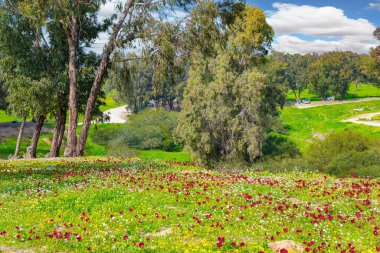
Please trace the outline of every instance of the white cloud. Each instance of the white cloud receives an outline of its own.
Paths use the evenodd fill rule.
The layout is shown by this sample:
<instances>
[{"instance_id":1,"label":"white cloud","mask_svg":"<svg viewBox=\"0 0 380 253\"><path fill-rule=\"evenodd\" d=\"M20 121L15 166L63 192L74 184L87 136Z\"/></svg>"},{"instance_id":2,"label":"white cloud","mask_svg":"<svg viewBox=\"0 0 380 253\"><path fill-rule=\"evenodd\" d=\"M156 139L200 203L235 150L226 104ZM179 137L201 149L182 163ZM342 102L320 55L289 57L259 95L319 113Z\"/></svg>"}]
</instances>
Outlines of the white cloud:
<instances>
[{"instance_id":1,"label":"white cloud","mask_svg":"<svg viewBox=\"0 0 380 253\"><path fill-rule=\"evenodd\" d=\"M100 19L108 18L112 16L116 12L115 3L113 2L107 2L103 5L102 5L98 13Z\"/></svg>"},{"instance_id":2,"label":"white cloud","mask_svg":"<svg viewBox=\"0 0 380 253\"><path fill-rule=\"evenodd\" d=\"M373 3L369 3L369 6L367 6L371 9L374 9L380 11L380 2L376 2L376 4L374 1Z\"/></svg>"},{"instance_id":3,"label":"white cloud","mask_svg":"<svg viewBox=\"0 0 380 253\"><path fill-rule=\"evenodd\" d=\"M318 39L311 41L303 40L296 36L288 35L280 35L276 40L273 45L273 49L277 51L281 51L291 53L297 53L304 54L313 52L320 53L334 51L351 51L359 53L368 53L371 47L374 47L374 45L360 42L356 41L352 41L344 39L333 41L322 40Z\"/></svg>"},{"instance_id":4,"label":"white cloud","mask_svg":"<svg viewBox=\"0 0 380 253\"><path fill-rule=\"evenodd\" d=\"M268 23L272 25L278 37L273 45L274 50L296 53L301 53L316 52L318 53L335 50L349 50L361 53L367 53L370 47L376 46L376 42L371 34L375 30L375 26L366 19L351 19L344 15L343 10L330 6L322 7L318 7L307 5L299 5L283 3L274 3L273 7L278 10L268 17ZM310 41L297 37L298 34L319 38Z\"/></svg>"}]
</instances>

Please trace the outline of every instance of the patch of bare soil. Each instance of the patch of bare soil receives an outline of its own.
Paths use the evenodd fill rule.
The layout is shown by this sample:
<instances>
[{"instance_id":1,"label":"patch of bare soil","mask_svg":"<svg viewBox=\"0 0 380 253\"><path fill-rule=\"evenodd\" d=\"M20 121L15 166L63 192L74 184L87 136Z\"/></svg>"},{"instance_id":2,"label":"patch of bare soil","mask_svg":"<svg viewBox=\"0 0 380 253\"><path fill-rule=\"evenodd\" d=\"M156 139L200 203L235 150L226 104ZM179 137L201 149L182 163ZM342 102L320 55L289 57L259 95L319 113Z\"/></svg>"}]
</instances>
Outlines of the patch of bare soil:
<instances>
[{"instance_id":1,"label":"patch of bare soil","mask_svg":"<svg viewBox=\"0 0 380 253\"><path fill-rule=\"evenodd\" d=\"M14 123L10 122L8 123L0 123L0 139L5 139L11 136L18 136L19 129L21 125L21 122ZM25 127L23 135L25 137L30 137L33 135L33 131L35 126L35 123L31 122L27 122L25 125ZM52 130L47 128L43 128L41 133L48 133L52 131Z\"/></svg>"},{"instance_id":2,"label":"patch of bare soil","mask_svg":"<svg viewBox=\"0 0 380 253\"><path fill-rule=\"evenodd\" d=\"M18 250L10 247L2 246L0 244L0 253L34 253L35 251L27 249L25 250Z\"/></svg>"}]
</instances>

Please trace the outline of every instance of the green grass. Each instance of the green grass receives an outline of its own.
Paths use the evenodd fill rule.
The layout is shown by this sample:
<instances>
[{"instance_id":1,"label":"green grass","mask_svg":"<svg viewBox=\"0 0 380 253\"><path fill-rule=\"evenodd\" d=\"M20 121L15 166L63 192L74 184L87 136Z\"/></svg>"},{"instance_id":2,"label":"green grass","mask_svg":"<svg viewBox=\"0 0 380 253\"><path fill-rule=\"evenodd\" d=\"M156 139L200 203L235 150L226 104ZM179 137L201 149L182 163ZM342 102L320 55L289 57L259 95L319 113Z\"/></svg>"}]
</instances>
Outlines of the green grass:
<instances>
[{"instance_id":1,"label":"green grass","mask_svg":"<svg viewBox=\"0 0 380 253\"><path fill-rule=\"evenodd\" d=\"M8 158L10 154L14 154L17 138L17 137L12 136L0 141L0 159L6 159ZM49 141L51 138L51 134L46 134L42 135L37 148L37 157L44 157L50 150L50 146ZM24 137L22 140L20 147L20 156L24 156L27 147L30 143L32 138Z\"/></svg>"},{"instance_id":2,"label":"green grass","mask_svg":"<svg viewBox=\"0 0 380 253\"><path fill-rule=\"evenodd\" d=\"M125 105L124 103L120 103L116 102L114 98L116 95L116 91L114 90L109 92L108 92L106 97L105 100L103 100L106 104L100 107L100 109L102 112Z\"/></svg>"},{"instance_id":3,"label":"green grass","mask_svg":"<svg viewBox=\"0 0 380 253\"><path fill-rule=\"evenodd\" d=\"M17 120L21 122L22 120L21 118L19 119L8 114L3 110L0 110L0 123L11 122L15 120Z\"/></svg>"},{"instance_id":4,"label":"green grass","mask_svg":"<svg viewBox=\"0 0 380 253\"><path fill-rule=\"evenodd\" d=\"M190 162L192 161L190 156L187 152L183 151L179 152L168 152L161 150L139 150L138 152L140 157L146 159L156 159L164 161L169 161L186 162Z\"/></svg>"},{"instance_id":5,"label":"green grass","mask_svg":"<svg viewBox=\"0 0 380 253\"><path fill-rule=\"evenodd\" d=\"M274 241L291 240L317 252L335 252L355 247L355 252L376 252L379 242L376 225L380 224L378 196L380 192L379 179L353 178L339 179L319 173L307 173L295 172L274 174L252 170L238 170L233 173L211 171L191 165L168 164L163 162L95 157L84 159L54 160L39 160L0 162L0 247L6 252L19 252L24 249L35 252L247 252L272 252L268 245Z\"/></svg>"},{"instance_id":6,"label":"green grass","mask_svg":"<svg viewBox=\"0 0 380 253\"><path fill-rule=\"evenodd\" d=\"M377 87L369 84L362 84L358 85L358 89L356 91L356 87L353 83L349 86L349 90L348 92L344 97L344 99L367 98L365 97L380 97L380 88ZM304 98L308 98L312 101L319 101L321 100L319 96L310 92L310 89L305 89L301 94L301 98L304 99ZM288 100L295 101L295 99L294 95L292 91L288 91L287 94L287 98Z\"/></svg>"},{"instance_id":7,"label":"green grass","mask_svg":"<svg viewBox=\"0 0 380 253\"><path fill-rule=\"evenodd\" d=\"M293 107L285 107L281 114L280 119L284 122L285 126L289 133L290 138L296 142L302 151L306 150L312 140L312 132L317 132L325 134L334 131L340 131L346 129L352 129L372 137L380 138L380 128L369 126L350 123L339 122L352 116L362 114L374 112L380 112L380 101L370 101L368 102L356 103L317 107L305 109L300 109ZM355 111L354 108L363 108L363 111Z\"/></svg>"}]
</instances>

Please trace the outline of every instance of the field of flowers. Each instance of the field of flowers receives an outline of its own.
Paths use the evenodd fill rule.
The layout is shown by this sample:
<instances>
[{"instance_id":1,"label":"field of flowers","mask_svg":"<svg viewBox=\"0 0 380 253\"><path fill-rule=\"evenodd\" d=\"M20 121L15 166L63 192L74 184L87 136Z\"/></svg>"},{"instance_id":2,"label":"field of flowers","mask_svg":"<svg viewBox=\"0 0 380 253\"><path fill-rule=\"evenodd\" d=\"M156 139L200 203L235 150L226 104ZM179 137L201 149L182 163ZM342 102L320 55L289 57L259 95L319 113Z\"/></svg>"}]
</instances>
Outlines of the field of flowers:
<instances>
[{"instance_id":1,"label":"field of flowers","mask_svg":"<svg viewBox=\"0 0 380 253\"><path fill-rule=\"evenodd\" d=\"M340 179L320 174L293 172L278 174L248 170L237 173L209 171L193 164L165 163L132 159L93 158L85 160L44 160L5 162L0 163L0 252L27 249L31 252L215 252L272 252L268 245L272 242L288 240L301 244L304 252L380 252L380 180L355 178Z\"/></svg>"}]
</instances>

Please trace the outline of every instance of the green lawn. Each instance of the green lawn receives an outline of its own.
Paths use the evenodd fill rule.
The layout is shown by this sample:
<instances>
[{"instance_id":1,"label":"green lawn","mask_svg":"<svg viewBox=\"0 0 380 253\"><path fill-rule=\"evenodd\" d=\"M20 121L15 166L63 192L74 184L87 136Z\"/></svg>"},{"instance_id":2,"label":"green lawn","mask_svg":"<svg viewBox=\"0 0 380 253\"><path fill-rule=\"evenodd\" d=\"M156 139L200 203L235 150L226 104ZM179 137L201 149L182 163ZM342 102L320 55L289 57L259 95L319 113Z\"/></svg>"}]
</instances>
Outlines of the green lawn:
<instances>
[{"instance_id":1,"label":"green lawn","mask_svg":"<svg viewBox=\"0 0 380 253\"><path fill-rule=\"evenodd\" d=\"M134 159L122 159L94 157L83 159L55 160L39 160L0 162L0 250L7 252L86 252L237 252L271 252L270 242L291 240L304 248L303 252L375 252L380 245L378 236L380 220L378 197L380 193L379 179L357 178L338 179L324 174L293 172L273 174L256 170L238 169L232 173L211 171L188 164L184 165Z\"/></svg>"},{"instance_id":2,"label":"green lawn","mask_svg":"<svg viewBox=\"0 0 380 253\"><path fill-rule=\"evenodd\" d=\"M358 89L356 91L356 86L352 83L349 88L348 94L345 95L344 99L364 98L369 97L380 97L380 88L377 87L372 85L366 84L364 84L358 85ZM310 92L310 89L305 89L301 94L301 98L308 98L312 100L313 101L320 101L321 99L317 95ZM287 99L292 101L296 100L292 91L288 91L287 94Z\"/></svg>"},{"instance_id":3,"label":"green lawn","mask_svg":"<svg viewBox=\"0 0 380 253\"><path fill-rule=\"evenodd\" d=\"M374 112L380 112L380 101L370 101L368 102L356 103L317 107L305 109L300 109L293 107L285 107L280 117L289 133L291 139L292 139L298 144L302 151L308 147L312 139L312 132L317 132L325 134L334 131L339 131L345 129L350 129L355 130L367 135L375 137L380 137L380 128L350 123L339 122L352 116L362 114ZM363 111L354 111L358 108L363 108Z\"/></svg>"}]
</instances>

